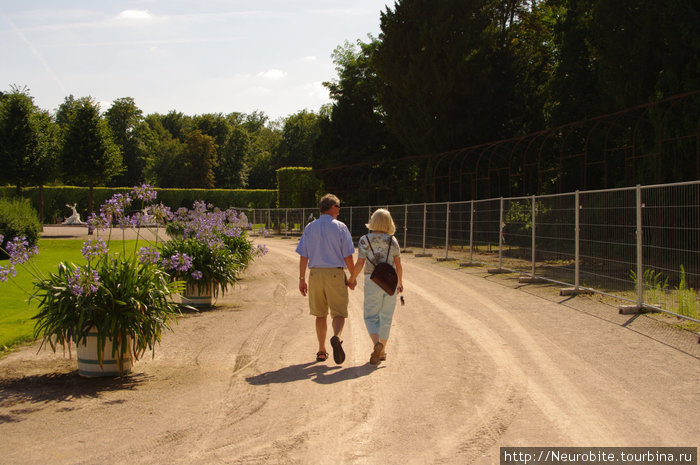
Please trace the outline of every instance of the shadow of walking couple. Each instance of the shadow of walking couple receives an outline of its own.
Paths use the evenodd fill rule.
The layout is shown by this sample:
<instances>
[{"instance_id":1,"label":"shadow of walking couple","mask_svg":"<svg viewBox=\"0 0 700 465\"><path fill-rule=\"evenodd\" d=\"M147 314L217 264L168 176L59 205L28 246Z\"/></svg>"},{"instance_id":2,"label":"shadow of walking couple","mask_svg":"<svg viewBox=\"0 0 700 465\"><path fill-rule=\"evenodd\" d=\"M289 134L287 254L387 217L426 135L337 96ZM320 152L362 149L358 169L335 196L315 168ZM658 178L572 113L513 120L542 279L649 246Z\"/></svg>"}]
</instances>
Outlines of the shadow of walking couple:
<instances>
[{"instance_id":1,"label":"shadow of walking couple","mask_svg":"<svg viewBox=\"0 0 700 465\"><path fill-rule=\"evenodd\" d=\"M328 366L315 361L307 363L292 365L246 378L246 381L252 385L264 385L309 380L321 384L331 384L358 378L366 376L377 370L378 368L369 364L344 368L340 366Z\"/></svg>"}]
</instances>

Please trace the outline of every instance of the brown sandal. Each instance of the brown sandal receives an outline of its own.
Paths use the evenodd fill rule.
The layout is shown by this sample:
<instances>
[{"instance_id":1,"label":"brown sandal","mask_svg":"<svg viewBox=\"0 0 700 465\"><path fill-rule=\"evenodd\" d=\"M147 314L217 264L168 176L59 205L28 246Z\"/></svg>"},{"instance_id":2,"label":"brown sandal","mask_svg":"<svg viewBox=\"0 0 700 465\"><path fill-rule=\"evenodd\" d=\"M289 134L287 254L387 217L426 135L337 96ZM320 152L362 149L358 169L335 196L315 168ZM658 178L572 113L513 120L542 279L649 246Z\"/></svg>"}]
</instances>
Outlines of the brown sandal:
<instances>
[{"instance_id":1,"label":"brown sandal","mask_svg":"<svg viewBox=\"0 0 700 465\"><path fill-rule=\"evenodd\" d=\"M374 347L374 349L370 357L369 363L373 365L377 365L379 362L381 358L381 353L383 349L384 346L381 342L377 342Z\"/></svg>"},{"instance_id":2,"label":"brown sandal","mask_svg":"<svg viewBox=\"0 0 700 465\"><path fill-rule=\"evenodd\" d=\"M328 357L328 352L322 351L318 351L316 355L316 361L326 361Z\"/></svg>"}]
</instances>

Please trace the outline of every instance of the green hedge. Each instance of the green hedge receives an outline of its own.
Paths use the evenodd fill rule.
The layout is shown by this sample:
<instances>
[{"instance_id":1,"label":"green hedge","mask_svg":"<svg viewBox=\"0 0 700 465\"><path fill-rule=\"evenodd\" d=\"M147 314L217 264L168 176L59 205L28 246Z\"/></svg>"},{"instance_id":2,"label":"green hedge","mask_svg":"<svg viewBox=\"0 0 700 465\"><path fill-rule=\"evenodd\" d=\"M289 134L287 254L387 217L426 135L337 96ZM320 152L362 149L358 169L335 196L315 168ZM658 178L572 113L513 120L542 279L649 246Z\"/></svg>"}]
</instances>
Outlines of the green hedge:
<instances>
[{"instance_id":1,"label":"green hedge","mask_svg":"<svg viewBox=\"0 0 700 465\"><path fill-rule=\"evenodd\" d=\"M31 206L27 199L14 199L0 198L0 235L4 236L2 243L2 248L6 250L6 243L16 237L25 236L30 246L34 246L38 243L39 235L41 231L41 225L37 213ZM4 252L0 252L0 258L7 258Z\"/></svg>"},{"instance_id":2,"label":"green hedge","mask_svg":"<svg viewBox=\"0 0 700 465\"><path fill-rule=\"evenodd\" d=\"M323 183L315 176L311 167L285 167L277 170L277 207L282 208L303 208L317 205L320 198L323 194Z\"/></svg>"},{"instance_id":3,"label":"green hedge","mask_svg":"<svg viewBox=\"0 0 700 465\"><path fill-rule=\"evenodd\" d=\"M237 208L274 208L277 194L277 190L209 189L165 189L157 188L158 200L174 210L180 207L191 207L194 201L201 200L223 209L232 207ZM84 221L87 217L88 195L89 188L85 187L60 186L43 187L44 210L44 223L51 224L60 223L63 219L71 214L71 209L65 205L77 203L77 210ZM95 187L94 192L94 204L96 209L116 193L128 193L133 188L117 188ZM22 196L28 199L35 209L39 211L39 187L29 187L22 190ZM0 187L0 197L15 197L16 189L12 186Z\"/></svg>"}]
</instances>

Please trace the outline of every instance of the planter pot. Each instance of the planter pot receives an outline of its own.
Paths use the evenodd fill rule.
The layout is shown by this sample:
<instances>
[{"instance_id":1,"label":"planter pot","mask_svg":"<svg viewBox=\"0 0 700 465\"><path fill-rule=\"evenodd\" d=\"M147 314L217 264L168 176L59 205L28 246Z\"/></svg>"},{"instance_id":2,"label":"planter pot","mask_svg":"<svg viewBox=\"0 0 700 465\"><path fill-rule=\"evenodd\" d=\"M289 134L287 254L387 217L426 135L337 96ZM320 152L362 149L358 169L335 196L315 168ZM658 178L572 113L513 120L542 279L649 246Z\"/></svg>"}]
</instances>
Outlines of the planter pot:
<instances>
[{"instance_id":1,"label":"planter pot","mask_svg":"<svg viewBox=\"0 0 700 465\"><path fill-rule=\"evenodd\" d=\"M187 284L185 294L183 297L183 303L196 308L207 308L212 307L213 301L212 290L213 286L210 284L204 287L200 290L197 285Z\"/></svg>"},{"instance_id":2,"label":"planter pot","mask_svg":"<svg viewBox=\"0 0 700 465\"><path fill-rule=\"evenodd\" d=\"M102 361L101 366L98 360L97 344L97 330L91 330L84 344L77 347L78 369L79 375L85 377L101 377L118 376L130 372L132 367L132 359L130 353L124 354L121 363L121 373L118 358L119 354L112 354L112 338L107 339L103 348ZM127 346L131 344L130 337L127 341Z\"/></svg>"}]
</instances>

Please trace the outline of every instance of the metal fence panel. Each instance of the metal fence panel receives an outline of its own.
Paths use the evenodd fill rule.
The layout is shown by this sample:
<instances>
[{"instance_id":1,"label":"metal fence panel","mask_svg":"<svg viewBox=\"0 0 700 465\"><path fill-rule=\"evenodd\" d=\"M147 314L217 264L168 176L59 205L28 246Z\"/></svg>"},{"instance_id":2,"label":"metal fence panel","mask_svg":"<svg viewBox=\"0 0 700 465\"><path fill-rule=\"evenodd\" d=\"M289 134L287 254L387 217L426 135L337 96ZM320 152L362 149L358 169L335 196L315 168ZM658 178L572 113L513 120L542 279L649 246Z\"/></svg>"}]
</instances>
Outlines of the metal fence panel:
<instances>
[{"instance_id":1,"label":"metal fence panel","mask_svg":"<svg viewBox=\"0 0 700 465\"><path fill-rule=\"evenodd\" d=\"M483 264L579 288L589 289L636 303L640 307L651 307L685 318L700 322L700 307L697 290L700 286L700 181L685 183L525 197L500 198L460 202L359 206L343 206L338 219L345 222L355 240L367 233L366 223L377 208L388 208L396 224L396 237L403 250L434 256L438 259L460 259L466 264ZM318 217L318 210L313 208L296 209L240 209L250 219L252 234L272 233L286 237L299 236L307 223Z\"/></svg>"}]
</instances>

